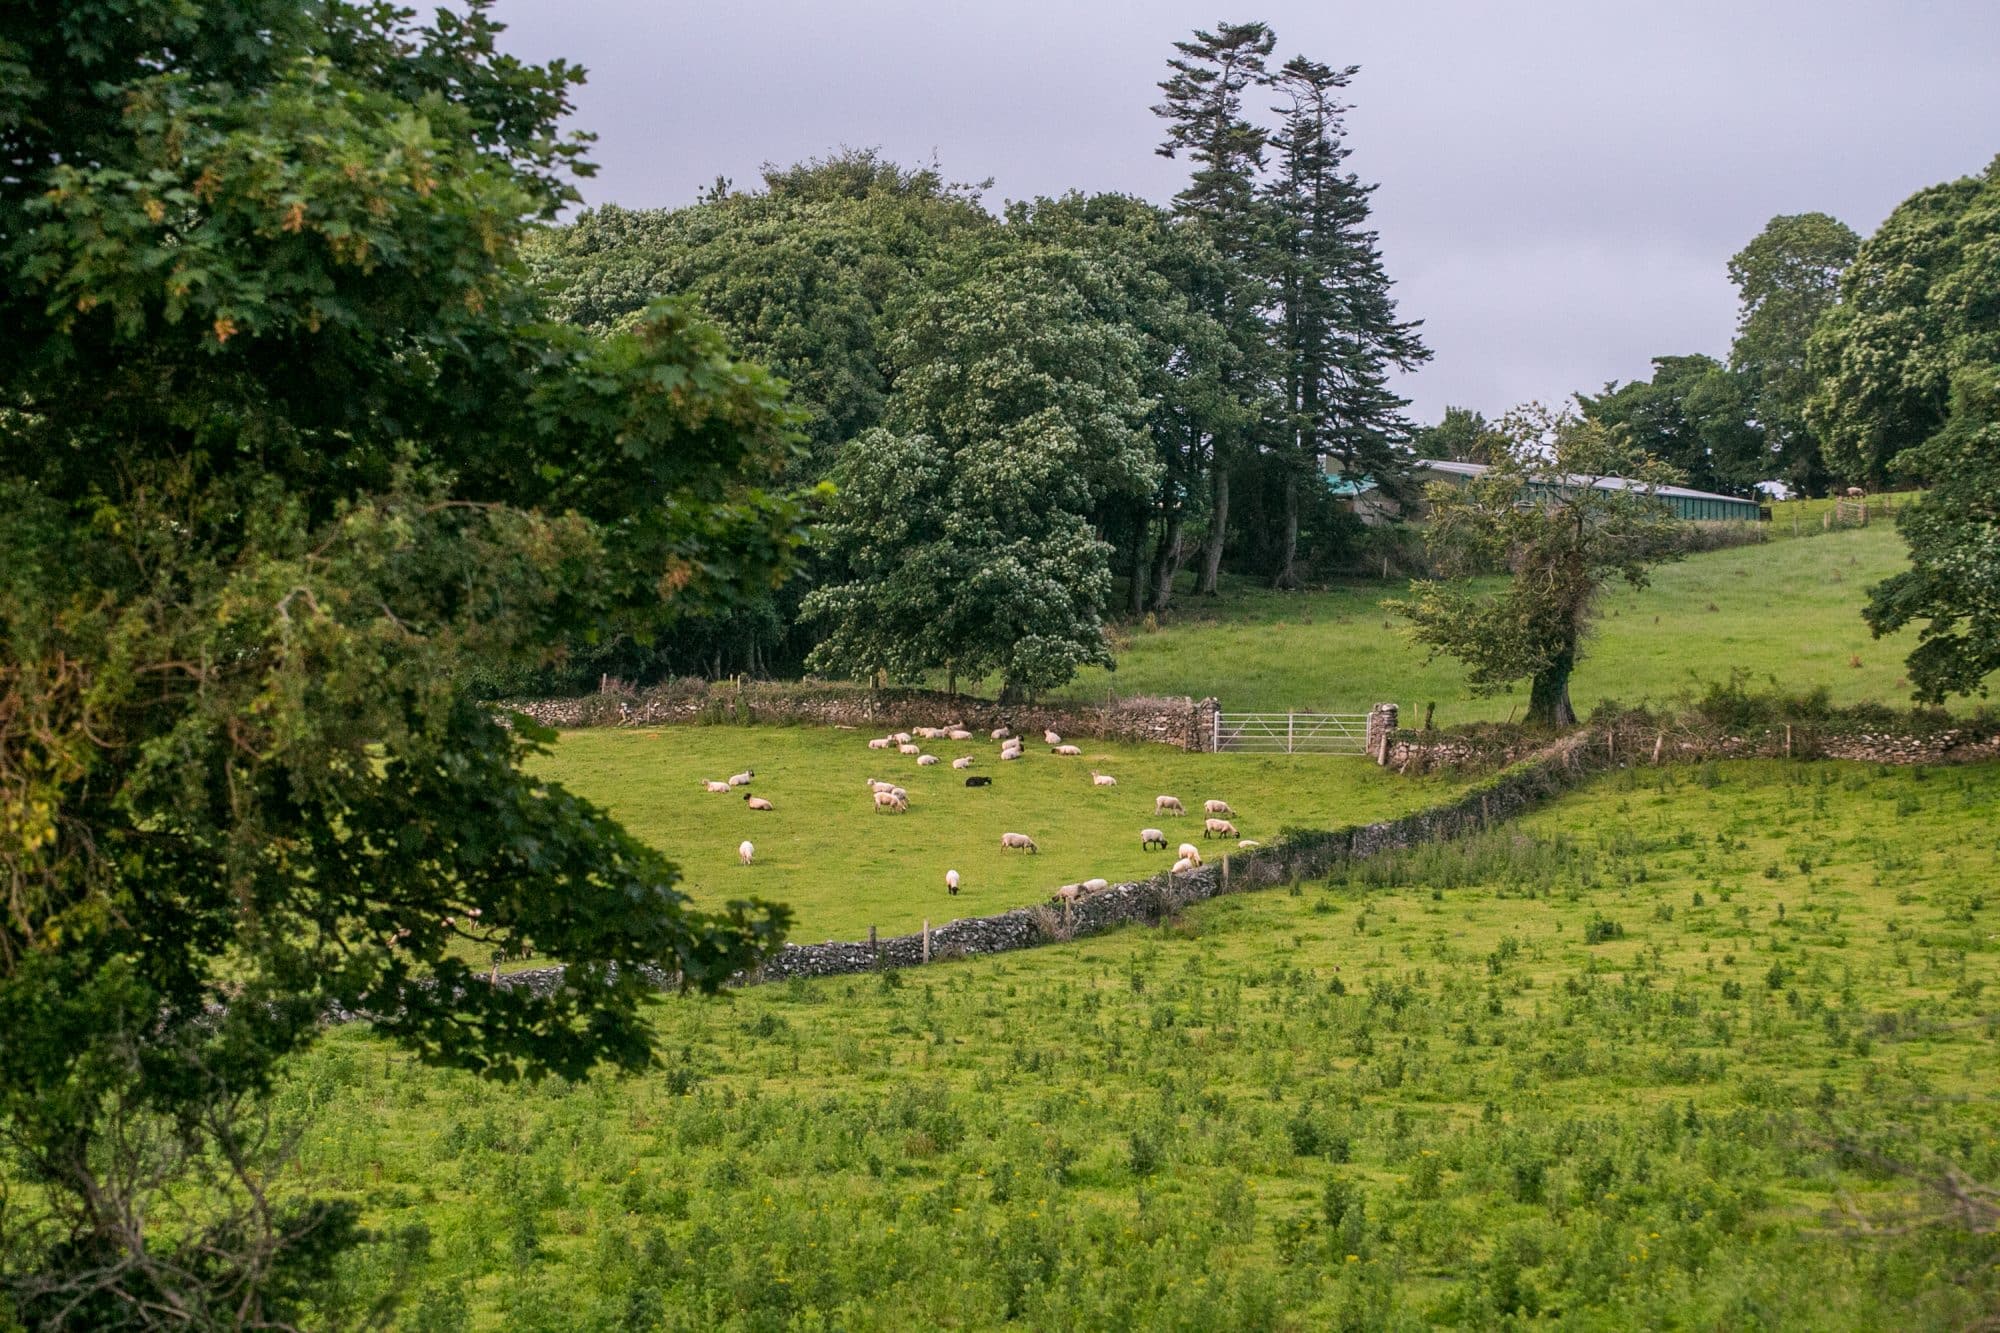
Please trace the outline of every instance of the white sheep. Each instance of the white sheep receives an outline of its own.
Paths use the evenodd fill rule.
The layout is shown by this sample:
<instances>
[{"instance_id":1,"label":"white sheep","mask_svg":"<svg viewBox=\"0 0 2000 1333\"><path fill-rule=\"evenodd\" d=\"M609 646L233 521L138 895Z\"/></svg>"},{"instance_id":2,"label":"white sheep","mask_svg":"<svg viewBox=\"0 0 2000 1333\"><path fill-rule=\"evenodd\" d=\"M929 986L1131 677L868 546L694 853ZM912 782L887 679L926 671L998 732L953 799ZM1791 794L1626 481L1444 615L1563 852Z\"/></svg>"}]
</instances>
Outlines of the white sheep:
<instances>
[{"instance_id":1,"label":"white sheep","mask_svg":"<svg viewBox=\"0 0 2000 1333\"><path fill-rule=\"evenodd\" d=\"M1156 842L1161 850L1165 850L1168 843L1167 835L1162 830L1155 828L1143 828L1141 832L1142 850L1150 850Z\"/></svg>"},{"instance_id":2,"label":"white sheep","mask_svg":"<svg viewBox=\"0 0 2000 1333\"><path fill-rule=\"evenodd\" d=\"M908 808L906 799L898 796L891 790L890 792L877 792L873 794L874 806L877 812L906 813Z\"/></svg>"},{"instance_id":3,"label":"white sheep","mask_svg":"<svg viewBox=\"0 0 2000 1333\"><path fill-rule=\"evenodd\" d=\"M945 883L949 894L954 896L958 894L960 887L960 875L955 869L948 869L945 875Z\"/></svg>"},{"instance_id":4,"label":"white sheep","mask_svg":"<svg viewBox=\"0 0 2000 1333\"><path fill-rule=\"evenodd\" d=\"M747 769L742 772L733 775L726 780L731 787L748 785L754 777L754 769Z\"/></svg>"},{"instance_id":5,"label":"white sheep","mask_svg":"<svg viewBox=\"0 0 2000 1333\"><path fill-rule=\"evenodd\" d=\"M973 732L962 728L952 728L945 733L945 738L961 743L973 739Z\"/></svg>"},{"instance_id":6,"label":"white sheep","mask_svg":"<svg viewBox=\"0 0 2000 1333\"><path fill-rule=\"evenodd\" d=\"M1217 818L1210 818L1205 821L1204 839L1213 836L1229 838L1236 838L1240 836L1238 831L1229 820Z\"/></svg>"},{"instance_id":7,"label":"white sheep","mask_svg":"<svg viewBox=\"0 0 2000 1333\"><path fill-rule=\"evenodd\" d=\"M941 762L937 756L927 754L923 754L919 756L917 761L920 766L933 766Z\"/></svg>"},{"instance_id":8,"label":"white sheep","mask_svg":"<svg viewBox=\"0 0 2000 1333\"><path fill-rule=\"evenodd\" d=\"M737 850L740 863L745 866L751 866L755 850L753 844L748 840L743 840Z\"/></svg>"},{"instance_id":9,"label":"white sheep","mask_svg":"<svg viewBox=\"0 0 2000 1333\"><path fill-rule=\"evenodd\" d=\"M1109 889L1109 880L1099 877L1095 877L1082 882L1081 887L1086 893L1097 893Z\"/></svg>"},{"instance_id":10,"label":"white sheep","mask_svg":"<svg viewBox=\"0 0 2000 1333\"><path fill-rule=\"evenodd\" d=\"M1005 741L1011 738L1012 734L1009 728L1002 726L993 729L990 733L990 739L997 741Z\"/></svg>"},{"instance_id":11,"label":"white sheep","mask_svg":"<svg viewBox=\"0 0 2000 1333\"><path fill-rule=\"evenodd\" d=\"M900 801L907 801L908 793L902 786L895 786L891 788L890 793Z\"/></svg>"},{"instance_id":12,"label":"white sheep","mask_svg":"<svg viewBox=\"0 0 2000 1333\"><path fill-rule=\"evenodd\" d=\"M970 768L973 764L973 758L970 756L964 756L953 759L952 766L955 770L962 770Z\"/></svg>"},{"instance_id":13,"label":"white sheep","mask_svg":"<svg viewBox=\"0 0 2000 1333\"><path fill-rule=\"evenodd\" d=\"M912 740L912 735L907 732L898 732L891 738L899 745L908 745Z\"/></svg>"},{"instance_id":14,"label":"white sheep","mask_svg":"<svg viewBox=\"0 0 2000 1333\"><path fill-rule=\"evenodd\" d=\"M905 755L917 755L921 753L921 748L915 744L911 743L899 743L898 748L899 753Z\"/></svg>"},{"instance_id":15,"label":"white sheep","mask_svg":"<svg viewBox=\"0 0 2000 1333\"><path fill-rule=\"evenodd\" d=\"M1197 863L1184 857L1175 862L1170 870L1170 874L1179 874L1189 871L1195 867Z\"/></svg>"},{"instance_id":16,"label":"white sheep","mask_svg":"<svg viewBox=\"0 0 2000 1333\"><path fill-rule=\"evenodd\" d=\"M1194 865L1199 867L1202 863L1202 858L1200 850L1196 845L1183 841L1178 850L1178 856L1189 861Z\"/></svg>"},{"instance_id":17,"label":"white sheep","mask_svg":"<svg viewBox=\"0 0 2000 1333\"><path fill-rule=\"evenodd\" d=\"M881 793L895 790L895 784L870 778L867 784L871 792Z\"/></svg>"},{"instance_id":18,"label":"white sheep","mask_svg":"<svg viewBox=\"0 0 2000 1333\"><path fill-rule=\"evenodd\" d=\"M1239 848L1245 850L1252 850L1261 846L1260 841L1253 839L1241 839L1238 843Z\"/></svg>"},{"instance_id":19,"label":"white sheep","mask_svg":"<svg viewBox=\"0 0 2000 1333\"><path fill-rule=\"evenodd\" d=\"M732 789L731 784L725 781L704 780L703 785L708 793L729 793Z\"/></svg>"},{"instance_id":20,"label":"white sheep","mask_svg":"<svg viewBox=\"0 0 2000 1333\"><path fill-rule=\"evenodd\" d=\"M887 750L893 747L894 742L889 738L873 738L868 741L868 749L873 750Z\"/></svg>"},{"instance_id":21,"label":"white sheep","mask_svg":"<svg viewBox=\"0 0 2000 1333\"><path fill-rule=\"evenodd\" d=\"M1082 752L1079 747L1071 744L1052 746L1052 753L1062 756L1073 757L1080 756Z\"/></svg>"},{"instance_id":22,"label":"white sheep","mask_svg":"<svg viewBox=\"0 0 2000 1333\"><path fill-rule=\"evenodd\" d=\"M1000 756L1001 761L1011 761L1021 759L1024 753L1019 750L1003 750Z\"/></svg>"},{"instance_id":23,"label":"white sheep","mask_svg":"<svg viewBox=\"0 0 2000 1333\"><path fill-rule=\"evenodd\" d=\"M1156 813L1179 815L1185 814L1184 808L1179 798L1169 795L1158 795L1155 804Z\"/></svg>"},{"instance_id":24,"label":"white sheep","mask_svg":"<svg viewBox=\"0 0 2000 1333\"><path fill-rule=\"evenodd\" d=\"M774 811L774 805L767 799L752 795L746 795L745 799L748 809L755 811Z\"/></svg>"},{"instance_id":25,"label":"white sheep","mask_svg":"<svg viewBox=\"0 0 2000 1333\"><path fill-rule=\"evenodd\" d=\"M1206 814L1214 816L1225 816L1232 817L1236 814L1226 801L1222 800L1212 799L1204 802L1204 809Z\"/></svg>"},{"instance_id":26,"label":"white sheep","mask_svg":"<svg viewBox=\"0 0 2000 1333\"><path fill-rule=\"evenodd\" d=\"M1045 743L1051 745L1060 745L1062 742L1062 737L1052 729L1046 729L1044 736Z\"/></svg>"},{"instance_id":27,"label":"white sheep","mask_svg":"<svg viewBox=\"0 0 2000 1333\"><path fill-rule=\"evenodd\" d=\"M1093 771L1091 775L1094 787L1114 787L1118 785L1115 777Z\"/></svg>"},{"instance_id":28,"label":"white sheep","mask_svg":"<svg viewBox=\"0 0 2000 1333\"><path fill-rule=\"evenodd\" d=\"M1031 853L1038 853L1038 847L1034 840L1027 835L1013 832L1008 832L1001 835L1001 845L1004 850L1025 850Z\"/></svg>"}]
</instances>

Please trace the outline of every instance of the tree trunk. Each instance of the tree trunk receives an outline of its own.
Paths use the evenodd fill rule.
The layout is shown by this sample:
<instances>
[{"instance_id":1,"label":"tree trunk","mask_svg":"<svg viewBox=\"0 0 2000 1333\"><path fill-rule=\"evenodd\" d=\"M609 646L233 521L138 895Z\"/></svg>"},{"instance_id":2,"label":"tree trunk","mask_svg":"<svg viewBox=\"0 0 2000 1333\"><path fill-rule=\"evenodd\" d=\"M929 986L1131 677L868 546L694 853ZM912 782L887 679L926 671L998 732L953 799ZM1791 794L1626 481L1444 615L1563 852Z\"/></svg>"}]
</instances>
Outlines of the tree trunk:
<instances>
[{"instance_id":1,"label":"tree trunk","mask_svg":"<svg viewBox=\"0 0 2000 1333\"><path fill-rule=\"evenodd\" d=\"M1569 696L1568 685L1575 663L1574 648L1558 655L1544 670L1533 677L1529 710L1525 720L1527 724L1560 728L1573 726L1577 720Z\"/></svg>"},{"instance_id":2,"label":"tree trunk","mask_svg":"<svg viewBox=\"0 0 2000 1333\"><path fill-rule=\"evenodd\" d=\"M1183 526L1183 517L1179 509L1170 512L1155 555L1153 574L1152 606L1155 611L1164 611L1170 606L1173 593L1173 583L1180 566L1178 554Z\"/></svg>"},{"instance_id":3,"label":"tree trunk","mask_svg":"<svg viewBox=\"0 0 2000 1333\"><path fill-rule=\"evenodd\" d=\"M1128 606L1130 614L1136 618L1146 610L1149 590L1148 581L1149 565L1146 547L1146 538L1150 530L1148 509L1141 507L1138 511L1138 524L1133 541Z\"/></svg>"},{"instance_id":4,"label":"tree trunk","mask_svg":"<svg viewBox=\"0 0 2000 1333\"><path fill-rule=\"evenodd\" d=\"M1297 587L1299 582L1296 569L1299 520L1299 506L1298 479L1296 475L1289 475L1285 482L1282 551L1273 587L1279 589L1292 589Z\"/></svg>"},{"instance_id":5,"label":"tree trunk","mask_svg":"<svg viewBox=\"0 0 2000 1333\"><path fill-rule=\"evenodd\" d=\"M947 694L955 698L958 693L955 659L949 659L947 663Z\"/></svg>"},{"instance_id":6,"label":"tree trunk","mask_svg":"<svg viewBox=\"0 0 2000 1333\"><path fill-rule=\"evenodd\" d=\"M1217 457L1215 464L1214 504L1199 591L1202 596L1217 595L1219 574L1227 532L1229 501L1229 471L1223 460Z\"/></svg>"}]
</instances>

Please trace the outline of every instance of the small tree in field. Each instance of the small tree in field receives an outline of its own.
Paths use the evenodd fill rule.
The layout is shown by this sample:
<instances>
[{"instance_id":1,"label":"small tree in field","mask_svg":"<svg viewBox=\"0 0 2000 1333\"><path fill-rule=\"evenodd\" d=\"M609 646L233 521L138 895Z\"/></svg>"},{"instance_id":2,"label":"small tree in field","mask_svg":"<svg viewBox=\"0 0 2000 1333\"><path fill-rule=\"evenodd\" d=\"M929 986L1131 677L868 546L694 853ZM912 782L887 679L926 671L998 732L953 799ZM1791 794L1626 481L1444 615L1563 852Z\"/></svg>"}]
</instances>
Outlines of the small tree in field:
<instances>
[{"instance_id":1,"label":"small tree in field","mask_svg":"<svg viewBox=\"0 0 2000 1333\"><path fill-rule=\"evenodd\" d=\"M1389 604L1410 618L1415 641L1466 664L1474 691L1496 694L1524 676L1532 681L1528 723L1562 727L1576 722L1568 690L1599 591L1614 577L1643 588L1650 564L1674 557L1673 538L1678 522L1656 490L1679 479L1671 467L1633 447L1625 437L1570 413L1530 406L1509 415L1502 427L1507 442L1490 471L1461 488L1438 482L1428 488L1430 550L1449 581L1419 581L1409 599ZM1496 595L1475 591L1457 577L1502 563L1512 574L1510 585ZM1595 484L1606 478L1623 479L1614 487Z\"/></svg>"}]
</instances>

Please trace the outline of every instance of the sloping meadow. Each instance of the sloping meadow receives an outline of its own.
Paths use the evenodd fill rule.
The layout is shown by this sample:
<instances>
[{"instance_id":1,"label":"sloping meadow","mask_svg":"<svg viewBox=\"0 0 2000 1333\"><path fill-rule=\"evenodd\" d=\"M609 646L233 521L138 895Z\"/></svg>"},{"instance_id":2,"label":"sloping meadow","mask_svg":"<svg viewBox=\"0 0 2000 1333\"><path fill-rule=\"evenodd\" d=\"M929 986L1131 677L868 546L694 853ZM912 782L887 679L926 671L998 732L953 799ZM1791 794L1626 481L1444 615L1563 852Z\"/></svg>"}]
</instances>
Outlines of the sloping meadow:
<instances>
[{"instance_id":1,"label":"sloping meadow","mask_svg":"<svg viewBox=\"0 0 2000 1333\"><path fill-rule=\"evenodd\" d=\"M1012 955L896 973L755 987L718 1002L660 1001L661 1068L647 1077L507 1089L418 1068L357 1027L335 1032L295 1073L280 1102L306 1129L299 1167L317 1188L350 1192L388 1240L349 1273L356 1301L401 1269L410 1282L403 1327L609 1328L1236 1327L1489 1326L1510 1313L1597 1327L1957 1328L1991 1315L1999 1299L1994 1238L1924 1222L1940 1211L1919 1177L1947 1162L1976 1180L2000 1177L2000 1109L1995 1102L2000 770L1742 763L1612 773L1516 824L1470 838L1343 863L1322 881L1215 899L1172 921Z\"/></svg>"}]
</instances>

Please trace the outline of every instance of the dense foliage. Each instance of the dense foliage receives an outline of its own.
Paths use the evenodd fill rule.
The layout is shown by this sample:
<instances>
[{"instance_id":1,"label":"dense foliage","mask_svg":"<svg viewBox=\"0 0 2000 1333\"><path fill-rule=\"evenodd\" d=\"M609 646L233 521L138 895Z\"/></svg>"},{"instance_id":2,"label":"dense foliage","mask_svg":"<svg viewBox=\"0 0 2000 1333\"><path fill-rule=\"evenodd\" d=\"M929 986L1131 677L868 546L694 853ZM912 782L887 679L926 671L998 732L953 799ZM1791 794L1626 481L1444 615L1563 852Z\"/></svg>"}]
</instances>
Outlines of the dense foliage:
<instances>
[{"instance_id":1,"label":"dense foliage","mask_svg":"<svg viewBox=\"0 0 2000 1333\"><path fill-rule=\"evenodd\" d=\"M1417 581L1408 600L1390 604L1410 618L1414 640L1464 663L1473 689L1494 693L1525 677L1532 682L1526 719L1531 725L1568 726L1577 721L1568 688L1603 585L1614 578L1643 588L1649 565L1673 557L1678 523L1656 489L1680 480L1669 465L1640 451L1625 434L1572 414L1523 409L1505 423L1511 446L1488 472L1460 486L1436 481L1427 488L1431 546L1448 576L1504 566L1511 576L1505 589L1495 594L1460 579Z\"/></svg>"},{"instance_id":2,"label":"dense foliage","mask_svg":"<svg viewBox=\"0 0 2000 1333\"><path fill-rule=\"evenodd\" d=\"M604 338L547 321L515 257L523 228L572 200L583 144L557 134L576 72L502 56L483 6L439 13L427 27L385 6L139 2L18 4L0 20L0 640L0 1137L25 1189L0 1210L0 1303L38 1327L281 1321L356 1231L352 1209L293 1194L274 1201L255 1108L285 1056L309 1042L328 1006L363 1010L424 1059L502 1077L584 1074L601 1061L638 1069L651 1057L641 966L661 966L709 989L776 942L785 913L751 903L698 914L674 891L675 867L592 807L520 771L537 735L505 727L463 687L472 668L523 668L606 631L653 635L678 612L728 606L772 586L802 536L798 508L769 490L794 448L777 385L677 305L651 307ZM543 996L475 984L458 951L517 949L528 939L572 964L570 984Z\"/></svg>"},{"instance_id":3,"label":"dense foliage","mask_svg":"<svg viewBox=\"0 0 2000 1333\"><path fill-rule=\"evenodd\" d=\"M1757 482L1771 477L1775 464L1763 426L1755 420L1749 381L1707 356L1654 357L1651 380L1608 386L1599 397L1579 395L1579 404L1593 420L1623 432L1634 447L1678 470L1689 486L1712 492L1749 495Z\"/></svg>"}]
</instances>

